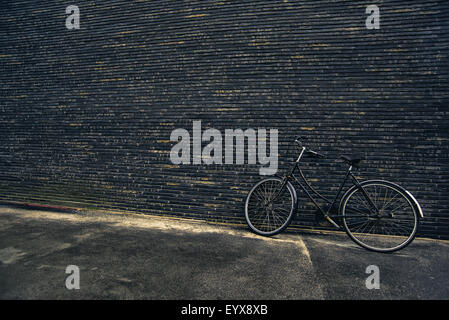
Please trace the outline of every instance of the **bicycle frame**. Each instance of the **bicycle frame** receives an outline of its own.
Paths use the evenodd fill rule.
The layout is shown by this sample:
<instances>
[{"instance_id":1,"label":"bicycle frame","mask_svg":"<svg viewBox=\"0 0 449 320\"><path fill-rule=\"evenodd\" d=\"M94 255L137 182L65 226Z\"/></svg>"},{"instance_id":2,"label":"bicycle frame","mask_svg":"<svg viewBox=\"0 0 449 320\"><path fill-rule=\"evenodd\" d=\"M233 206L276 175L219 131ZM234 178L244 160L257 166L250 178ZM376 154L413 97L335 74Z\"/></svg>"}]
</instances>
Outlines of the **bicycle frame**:
<instances>
[{"instance_id":1,"label":"bicycle frame","mask_svg":"<svg viewBox=\"0 0 449 320\"><path fill-rule=\"evenodd\" d=\"M339 229L342 227L336 223L331 217L336 217L340 215L336 214L335 215L329 214L334 207L349 177L352 179L354 185L361 190L363 194L372 208L376 214L379 214L379 210L371 199L365 191L358 180L352 173L352 166L349 167L342 182L339 187L338 191L332 201L322 195L317 191L313 188L307 180L299 166L299 163L306 149L307 148L303 147L289 174L285 177L282 185L279 192L281 192L287 183L293 178L296 182L306 194L311 201L324 217L328 221L337 228ZM311 193L307 190L306 185L315 195L330 205L326 211L316 202ZM306 186L302 184L300 180L295 176L295 171L298 170L300 176L304 182Z\"/></svg>"}]
</instances>

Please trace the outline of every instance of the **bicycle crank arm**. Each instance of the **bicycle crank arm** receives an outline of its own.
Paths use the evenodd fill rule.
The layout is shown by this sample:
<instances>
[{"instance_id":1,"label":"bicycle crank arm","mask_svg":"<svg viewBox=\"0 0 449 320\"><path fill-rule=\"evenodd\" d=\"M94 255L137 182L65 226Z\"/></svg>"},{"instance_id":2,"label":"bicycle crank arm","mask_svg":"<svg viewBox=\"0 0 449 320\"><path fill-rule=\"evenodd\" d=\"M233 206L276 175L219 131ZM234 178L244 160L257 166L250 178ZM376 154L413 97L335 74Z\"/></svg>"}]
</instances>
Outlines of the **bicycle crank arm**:
<instances>
[{"instance_id":1,"label":"bicycle crank arm","mask_svg":"<svg viewBox=\"0 0 449 320\"><path fill-rule=\"evenodd\" d=\"M325 216L326 220L327 220L333 225L337 228L340 229L341 227L328 216Z\"/></svg>"}]
</instances>

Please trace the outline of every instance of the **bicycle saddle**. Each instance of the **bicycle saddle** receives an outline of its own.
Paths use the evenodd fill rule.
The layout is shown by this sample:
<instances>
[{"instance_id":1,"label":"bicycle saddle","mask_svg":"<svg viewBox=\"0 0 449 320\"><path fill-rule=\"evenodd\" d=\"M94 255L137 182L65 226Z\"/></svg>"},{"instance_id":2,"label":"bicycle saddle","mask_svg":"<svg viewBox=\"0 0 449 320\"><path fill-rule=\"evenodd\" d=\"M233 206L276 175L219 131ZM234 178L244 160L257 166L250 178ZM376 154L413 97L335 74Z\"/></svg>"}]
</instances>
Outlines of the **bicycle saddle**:
<instances>
[{"instance_id":1,"label":"bicycle saddle","mask_svg":"<svg viewBox=\"0 0 449 320\"><path fill-rule=\"evenodd\" d=\"M344 160L347 163L352 166L356 166L360 165L360 162L365 159L364 158L363 156L351 156L341 155L340 158Z\"/></svg>"}]
</instances>

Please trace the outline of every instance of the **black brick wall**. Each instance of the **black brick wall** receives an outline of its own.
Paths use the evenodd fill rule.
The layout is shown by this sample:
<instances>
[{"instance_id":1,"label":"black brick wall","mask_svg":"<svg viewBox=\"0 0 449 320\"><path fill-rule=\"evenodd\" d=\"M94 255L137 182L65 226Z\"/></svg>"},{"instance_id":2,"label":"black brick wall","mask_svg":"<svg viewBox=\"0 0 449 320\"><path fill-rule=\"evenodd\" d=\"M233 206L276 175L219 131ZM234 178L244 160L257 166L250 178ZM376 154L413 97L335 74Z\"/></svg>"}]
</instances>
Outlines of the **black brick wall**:
<instances>
[{"instance_id":1,"label":"black brick wall","mask_svg":"<svg viewBox=\"0 0 449 320\"><path fill-rule=\"evenodd\" d=\"M258 165L220 166L172 165L169 158L171 131L177 128L192 130L192 120L201 120L203 129L274 128L279 130L281 160L293 159L293 153L287 154L287 143L299 134L305 135L316 150L328 155L330 159L305 163L305 171L316 187L329 196L335 190L346 167L336 159L340 153L362 153L369 159L358 174L361 178L383 178L399 183L413 193L422 205L426 216L420 236L449 239L448 106L449 1L342 1L338 0L194 1L27 1L1 2L0 39L1 90L0 155L11 155L11 165L0 164L1 200L35 202L83 207L114 208L152 214L167 214L243 223L243 201L251 185L260 179ZM367 30L365 9L368 4L377 4L381 11L381 30ZM313 225L311 204L301 196L300 210L293 224L305 227ZM81 30L67 30L65 8L72 4L80 6ZM279 174L289 164L283 160Z\"/></svg>"}]
</instances>

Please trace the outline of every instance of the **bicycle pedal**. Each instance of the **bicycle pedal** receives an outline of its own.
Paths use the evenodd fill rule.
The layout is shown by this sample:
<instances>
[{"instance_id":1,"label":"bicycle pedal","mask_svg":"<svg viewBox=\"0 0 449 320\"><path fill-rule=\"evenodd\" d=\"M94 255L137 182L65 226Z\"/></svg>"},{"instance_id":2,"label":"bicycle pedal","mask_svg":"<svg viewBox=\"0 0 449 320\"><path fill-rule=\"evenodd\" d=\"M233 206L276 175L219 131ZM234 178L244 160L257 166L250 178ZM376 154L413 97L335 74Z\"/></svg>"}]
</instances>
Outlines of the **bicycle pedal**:
<instances>
[{"instance_id":1,"label":"bicycle pedal","mask_svg":"<svg viewBox=\"0 0 449 320\"><path fill-rule=\"evenodd\" d=\"M316 226L323 227L332 227L333 225L327 220L324 220L316 222Z\"/></svg>"}]
</instances>

